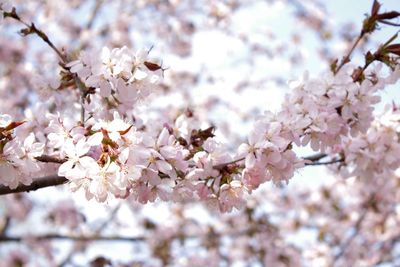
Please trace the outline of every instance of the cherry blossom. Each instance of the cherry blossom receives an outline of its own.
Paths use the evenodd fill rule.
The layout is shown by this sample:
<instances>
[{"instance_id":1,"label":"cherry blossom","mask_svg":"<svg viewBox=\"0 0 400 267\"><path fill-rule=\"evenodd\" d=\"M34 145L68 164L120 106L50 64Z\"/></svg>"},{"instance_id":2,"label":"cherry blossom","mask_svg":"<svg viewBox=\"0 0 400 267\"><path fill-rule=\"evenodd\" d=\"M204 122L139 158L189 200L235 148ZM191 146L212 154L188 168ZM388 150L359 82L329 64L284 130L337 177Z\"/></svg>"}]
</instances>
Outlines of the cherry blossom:
<instances>
[{"instance_id":1,"label":"cherry blossom","mask_svg":"<svg viewBox=\"0 0 400 267\"><path fill-rule=\"evenodd\" d=\"M85 139L80 139L75 145L73 139L68 139L63 146L63 151L67 157L67 161L60 165L58 172L58 175L67 177L67 178L72 180L81 179L85 177L88 170L89 170L97 165L96 161L90 157L85 155L89 152L90 146Z\"/></svg>"},{"instance_id":2,"label":"cherry blossom","mask_svg":"<svg viewBox=\"0 0 400 267\"><path fill-rule=\"evenodd\" d=\"M0 251L5 259L0 265L56 266L60 265L127 266L251 265L286 266L376 266L397 264L399 196L400 112L396 98L388 100L396 90L400 78L398 33L374 35L378 27L394 31L400 12L386 11L378 1L373 1L371 9L357 26L357 33L347 24L345 37L341 31L344 27L317 1L223 1L140 1L118 0L111 4L106 1L56 1L0 1L0 91L2 102L0 108L0 194L14 194L0 201L0 242L20 242ZM135 246L132 255L115 262L100 255L84 263L72 262L84 254L87 258L96 241L128 241ZM279 14L280 21L290 11L292 28L289 32L274 29L261 18L270 18L269 12ZM328 172L316 170L319 185L308 189L308 167L328 165ZM303 70L311 57L319 62L318 71L304 72L303 76L285 85L284 81ZM316 51L303 50L309 28L322 42ZM58 239L69 240L68 246L56 247ZM26 233L17 230L20 224L30 225ZM275 103L284 89L282 105ZM70 186L45 189L41 188L62 184ZM39 189L39 193L15 194ZM299 24L306 34L298 35ZM89 14L76 21L77 14ZM256 30L250 28L253 15ZM145 259L135 258L137 250Z\"/></svg>"}]
</instances>

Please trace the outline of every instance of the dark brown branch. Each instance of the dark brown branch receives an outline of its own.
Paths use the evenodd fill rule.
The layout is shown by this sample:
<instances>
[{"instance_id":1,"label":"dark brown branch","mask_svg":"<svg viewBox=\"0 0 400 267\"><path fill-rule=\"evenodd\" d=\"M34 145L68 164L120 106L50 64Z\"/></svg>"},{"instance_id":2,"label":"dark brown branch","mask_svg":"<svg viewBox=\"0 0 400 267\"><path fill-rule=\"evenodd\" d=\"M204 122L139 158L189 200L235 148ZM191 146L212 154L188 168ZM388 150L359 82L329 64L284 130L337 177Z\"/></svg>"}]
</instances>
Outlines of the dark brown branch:
<instances>
[{"instance_id":1,"label":"dark brown branch","mask_svg":"<svg viewBox=\"0 0 400 267\"><path fill-rule=\"evenodd\" d=\"M328 165L331 164L342 162L344 161L343 158L335 159L330 161L324 162L320 162L318 161L328 156L328 155L323 153L319 153L317 154L301 158L304 159L302 160L309 161L304 164L307 166ZM246 158L240 158L226 163L218 164L220 165L215 165L213 168L217 170L221 170L227 166L244 160Z\"/></svg>"},{"instance_id":2,"label":"dark brown branch","mask_svg":"<svg viewBox=\"0 0 400 267\"><path fill-rule=\"evenodd\" d=\"M317 154L305 157L302 158L305 160L306 160L314 162L318 161L323 158L327 157L328 155L323 153L319 153Z\"/></svg>"},{"instance_id":3,"label":"dark brown branch","mask_svg":"<svg viewBox=\"0 0 400 267\"><path fill-rule=\"evenodd\" d=\"M90 16L88 23L86 25L86 29L91 29L93 25L95 20L99 13L99 11L103 3L103 0L97 0L93 9Z\"/></svg>"},{"instance_id":4,"label":"dark brown branch","mask_svg":"<svg viewBox=\"0 0 400 267\"><path fill-rule=\"evenodd\" d=\"M337 159L335 159L330 161L322 162L306 162L305 165L308 166L313 166L328 165L336 163L343 162L343 159L341 158Z\"/></svg>"},{"instance_id":5,"label":"dark brown branch","mask_svg":"<svg viewBox=\"0 0 400 267\"><path fill-rule=\"evenodd\" d=\"M118 241L137 242L146 241L146 236L138 236L134 237L124 236L104 236L96 234L80 235L74 235L51 233L53 234L32 235L20 236L4 235L0 235L0 242L22 242L27 239L32 240L65 240L90 242L93 241ZM236 237L246 235L248 235L249 229L243 230L236 230L224 232L216 232L212 230L207 232L206 234L201 234L181 235L181 231L180 233L171 237L171 239L182 238L192 239L211 238L218 238L229 235L229 236ZM265 230L260 230L257 232L261 233L265 233Z\"/></svg>"},{"instance_id":6,"label":"dark brown branch","mask_svg":"<svg viewBox=\"0 0 400 267\"><path fill-rule=\"evenodd\" d=\"M242 161L246 158L240 158L229 162L220 164L213 166L213 168L217 170L221 170L228 165L237 163L238 162Z\"/></svg>"},{"instance_id":7,"label":"dark brown branch","mask_svg":"<svg viewBox=\"0 0 400 267\"><path fill-rule=\"evenodd\" d=\"M122 241L133 242L142 241L146 239L143 237L134 237L112 236L74 236L55 234L46 234L48 235L28 236L22 236L24 237L18 236L0 236L0 242L19 242L23 241L28 238L31 240L39 240L37 241L44 240L62 240L83 241L87 241L85 242L94 241Z\"/></svg>"},{"instance_id":8,"label":"dark brown branch","mask_svg":"<svg viewBox=\"0 0 400 267\"><path fill-rule=\"evenodd\" d=\"M329 162L316 162L328 156L328 155L323 153L319 153L317 154L305 157L302 158L302 159L307 161L311 161L311 163L307 163L304 165L325 165L334 163L342 161L342 159ZM237 163L238 162L242 161L246 158L240 158L230 162L224 163L217 165L216 164L213 168L217 170L221 170L222 169L228 165Z\"/></svg>"},{"instance_id":9,"label":"dark brown branch","mask_svg":"<svg viewBox=\"0 0 400 267\"><path fill-rule=\"evenodd\" d=\"M8 188L10 187L4 186L0 186L0 195L4 195L8 194L24 192L34 191L38 189L53 186L64 184L68 181L65 177L63 177L56 175L50 175L33 180L32 184L28 185L19 185L17 188L13 189Z\"/></svg>"},{"instance_id":10,"label":"dark brown branch","mask_svg":"<svg viewBox=\"0 0 400 267\"><path fill-rule=\"evenodd\" d=\"M57 163L61 164L67 161L66 159L61 159L54 157L46 155L42 155L42 156L35 157L36 160L41 162L52 163Z\"/></svg>"},{"instance_id":11,"label":"dark brown branch","mask_svg":"<svg viewBox=\"0 0 400 267\"><path fill-rule=\"evenodd\" d=\"M400 24L399 23L395 23L383 20L379 21L384 24L387 24L388 25L397 27L400 26Z\"/></svg>"},{"instance_id":12,"label":"dark brown branch","mask_svg":"<svg viewBox=\"0 0 400 267\"><path fill-rule=\"evenodd\" d=\"M16 189L11 189L5 186L0 186L0 195L3 195L15 193L26 192L38 190L38 189L47 187L60 185L64 184L68 181L65 177L61 177L57 175L52 175L43 177L34 179L32 184L28 185L19 185ZM326 154L317 154L312 156L304 157L303 159L311 161L311 163L306 163L306 165L326 165L344 161L343 159L339 159L327 162L316 162L319 160L327 156ZM46 155L35 158L39 161L43 162L62 163L66 160L56 158L49 156ZM213 167L218 170L223 169L226 165L234 164L240 161L244 160L244 158L240 158L235 160L231 162L220 164Z\"/></svg>"}]
</instances>

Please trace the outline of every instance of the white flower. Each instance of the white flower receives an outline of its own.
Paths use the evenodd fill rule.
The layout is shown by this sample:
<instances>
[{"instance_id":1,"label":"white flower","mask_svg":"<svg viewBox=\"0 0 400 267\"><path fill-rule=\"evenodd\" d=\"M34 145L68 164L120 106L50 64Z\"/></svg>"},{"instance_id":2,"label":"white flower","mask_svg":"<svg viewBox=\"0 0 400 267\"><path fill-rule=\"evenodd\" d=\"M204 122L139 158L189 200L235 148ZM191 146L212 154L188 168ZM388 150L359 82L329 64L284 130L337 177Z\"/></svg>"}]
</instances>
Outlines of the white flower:
<instances>
[{"instance_id":1,"label":"white flower","mask_svg":"<svg viewBox=\"0 0 400 267\"><path fill-rule=\"evenodd\" d=\"M17 136L12 140L6 143L3 149L3 153L0 157L0 182L5 185L11 188L16 188L20 182L28 186L32 181L32 176L40 170L40 168L37 162L34 158L43 154L44 144L35 142L35 137L32 132L22 143Z\"/></svg>"},{"instance_id":2,"label":"white flower","mask_svg":"<svg viewBox=\"0 0 400 267\"><path fill-rule=\"evenodd\" d=\"M99 131L89 137L87 143L91 146L95 146L100 145L104 137L103 132L100 130L104 130L107 131L107 134L110 139L115 142L119 142L121 138L121 133L131 129L132 127L133 126L125 122L117 111L114 111L113 118L114 119L110 121L100 120L93 125L92 128L93 131Z\"/></svg>"},{"instance_id":3,"label":"white flower","mask_svg":"<svg viewBox=\"0 0 400 267\"><path fill-rule=\"evenodd\" d=\"M68 179L74 179L85 178L86 174L91 168L95 168L98 165L94 159L90 157L84 155L89 151L90 147L84 139L80 139L75 146L72 139L68 139L63 146L63 150L69 159L59 167L58 174L60 176L64 176Z\"/></svg>"},{"instance_id":4,"label":"white flower","mask_svg":"<svg viewBox=\"0 0 400 267\"><path fill-rule=\"evenodd\" d=\"M17 187L19 183L19 179L20 173L18 169L9 161L5 158L4 157L0 157L0 183L13 189Z\"/></svg>"},{"instance_id":5,"label":"white flower","mask_svg":"<svg viewBox=\"0 0 400 267\"><path fill-rule=\"evenodd\" d=\"M106 201L109 193L119 194L120 192L124 190L126 185L119 180L120 174L120 167L116 164L108 159L108 162L102 167L98 166L97 164L92 166L88 171L88 175L91 180L89 189L90 193L94 196L97 201L102 202Z\"/></svg>"}]
</instances>

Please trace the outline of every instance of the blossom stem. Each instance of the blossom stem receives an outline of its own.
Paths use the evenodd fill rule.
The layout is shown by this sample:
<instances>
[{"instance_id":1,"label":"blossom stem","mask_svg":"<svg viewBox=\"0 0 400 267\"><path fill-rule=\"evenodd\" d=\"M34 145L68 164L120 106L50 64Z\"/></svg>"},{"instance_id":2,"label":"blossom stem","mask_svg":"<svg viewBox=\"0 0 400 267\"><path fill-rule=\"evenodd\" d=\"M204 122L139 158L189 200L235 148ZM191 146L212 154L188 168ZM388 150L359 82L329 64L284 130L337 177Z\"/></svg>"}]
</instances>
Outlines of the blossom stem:
<instances>
[{"instance_id":1,"label":"blossom stem","mask_svg":"<svg viewBox=\"0 0 400 267\"><path fill-rule=\"evenodd\" d=\"M350 61L350 57L351 55L354 51L357 46L362 39L364 37L365 33L360 33L360 35L359 35L349 51L346 56L345 55L341 61L340 65L336 68L335 73L335 74L338 73L341 68Z\"/></svg>"},{"instance_id":2,"label":"blossom stem","mask_svg":"<svg viewBox=\"0 0 400 267\"><path fill-rule=\"evenodd\" d=\"M80 118L81 116L81 121L82 125L84 125L85 119L85 112L84 103L86 91L86 88L84 84L79 78L76 74L73 74L73 78L80 92L80 97L81 111Z\"/></svg>"}]
</instances>

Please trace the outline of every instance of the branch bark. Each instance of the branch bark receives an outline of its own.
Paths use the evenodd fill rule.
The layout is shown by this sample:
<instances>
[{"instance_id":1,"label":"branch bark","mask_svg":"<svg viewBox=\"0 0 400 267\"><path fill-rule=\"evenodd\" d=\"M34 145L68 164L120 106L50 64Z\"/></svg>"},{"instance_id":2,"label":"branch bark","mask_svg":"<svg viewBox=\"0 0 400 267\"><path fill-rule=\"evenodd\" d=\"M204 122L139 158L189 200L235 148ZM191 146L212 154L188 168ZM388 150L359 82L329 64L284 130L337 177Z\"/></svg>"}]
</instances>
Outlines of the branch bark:
<instances>
[{"instance_id":1,"label":"branch bark","mask_svg":"<svg viewBox=\"0 0 400 267\"><path fill-rule=\"evenodd\" d=\"M56 175L48 175L50 176L46 176L35 179L30 185L19 185L17 188L13 189L8 188L10 187L4 186L0 186L0 195L4 195L8 194L24 192L34 191L38 189L53 186L64 184L68 181L65 177L63 177Z\"/></svg>"},{"instance_id":2,"label":"branch bark","mask_svg":"<svg viewBox=\"0 0 400 267\"><path fill-rule=\"evenodd\" d=\"M34 236L0 236L0 242L20 242L26 240L56 240L54 239L61 240L84 241L88 242L91 241L124 241L133 242L142 241L146 238L142 237L134 237L112 236L75 236L55 234L46 234L48 235Z\"/></svg>"}]
</instances>

